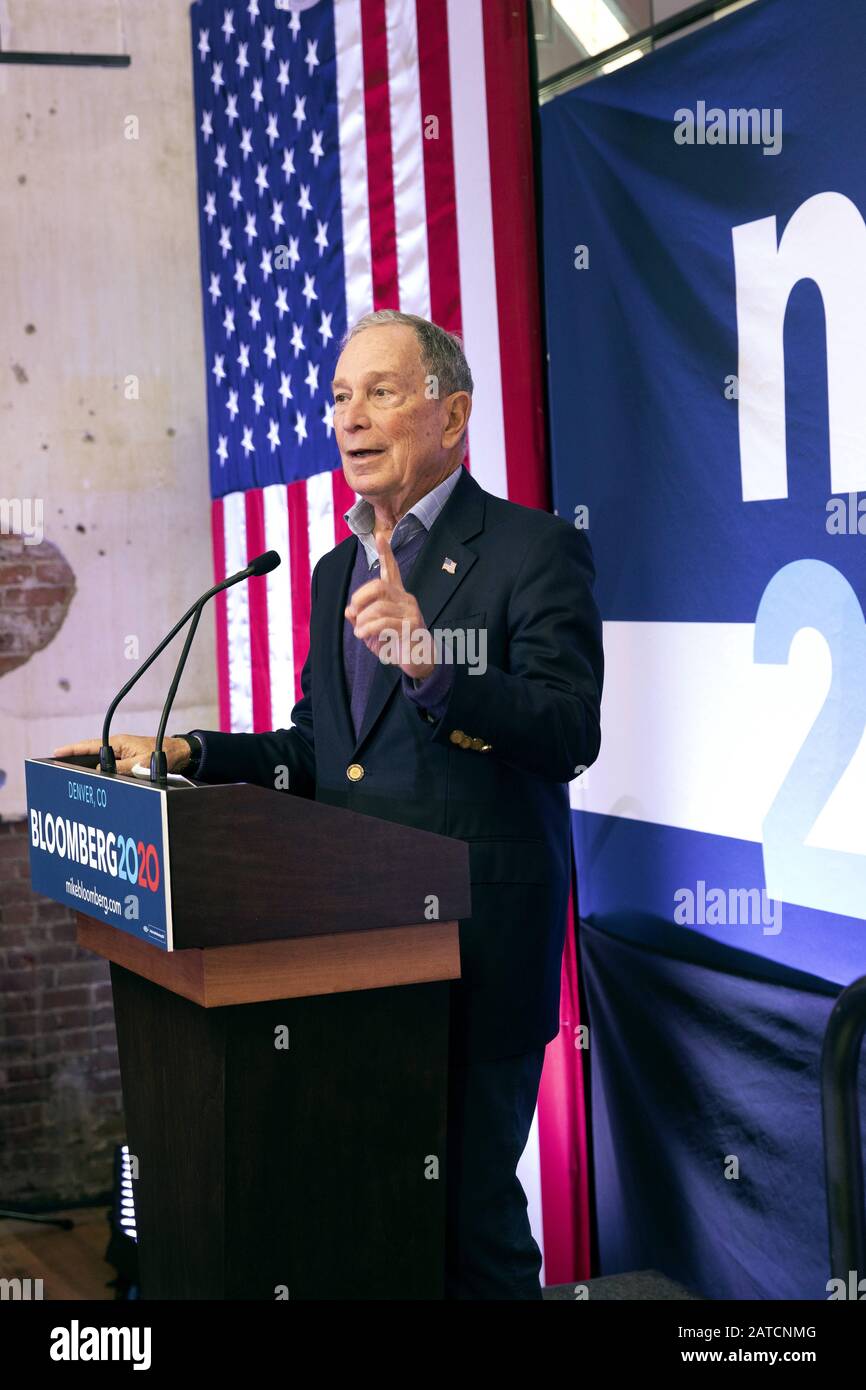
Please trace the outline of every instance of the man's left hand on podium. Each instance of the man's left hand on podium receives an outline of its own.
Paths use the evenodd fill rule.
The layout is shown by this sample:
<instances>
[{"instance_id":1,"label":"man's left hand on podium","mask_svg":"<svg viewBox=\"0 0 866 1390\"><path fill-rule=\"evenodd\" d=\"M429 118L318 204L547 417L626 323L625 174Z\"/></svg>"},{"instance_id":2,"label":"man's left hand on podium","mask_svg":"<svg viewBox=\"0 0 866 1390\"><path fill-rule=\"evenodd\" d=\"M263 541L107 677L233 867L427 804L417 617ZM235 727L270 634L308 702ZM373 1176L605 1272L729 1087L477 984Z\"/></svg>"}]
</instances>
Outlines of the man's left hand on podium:
<instances>
[{"instance_id":1,"label":"man's left hand on podium","mask_svg":"<svg viewBox=\"0 0 866 1390\"><path fill-rule=\"evenodd\" d=\"M116 734L111 737L111 746L115 755L117 774L132 774L133 765L138 764L149 767L151 754L154 750L156 741L152 736L142 736L126 734ZM182 773L190 762L191 748L187 738L170 736L163 739L163 750L166 754L169 772ZM101 739L96 738L61 746L53 750L53 757L61 760L74 756L92 755L98 757L101 747Z\"/></svg>"}]
</instances>

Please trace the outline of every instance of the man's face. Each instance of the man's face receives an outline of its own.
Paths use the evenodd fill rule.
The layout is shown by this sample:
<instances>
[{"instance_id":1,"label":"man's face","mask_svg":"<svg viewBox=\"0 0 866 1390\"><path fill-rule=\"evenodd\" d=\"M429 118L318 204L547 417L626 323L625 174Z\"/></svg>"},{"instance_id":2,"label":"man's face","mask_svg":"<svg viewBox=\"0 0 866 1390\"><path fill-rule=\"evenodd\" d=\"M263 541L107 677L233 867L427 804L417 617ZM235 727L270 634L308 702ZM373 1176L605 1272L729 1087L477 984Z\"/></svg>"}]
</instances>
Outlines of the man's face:
<instances>
[{"instance_id":1,"label":"man's face","mask_svg":"<svg viewBox=\"0 0 866 1390\"><path fill-rule=\"evenodd\" d=\"M442 401L427 396L427 382L416 335L410 325L382 324L363 330L347 344L338 361L334 381L334 427L348 486L369 500L412 492L419 483L436 477L446 465L453 440L443 447L443 434L447 426L448 412Z\"/></svg>"}]
</instances>

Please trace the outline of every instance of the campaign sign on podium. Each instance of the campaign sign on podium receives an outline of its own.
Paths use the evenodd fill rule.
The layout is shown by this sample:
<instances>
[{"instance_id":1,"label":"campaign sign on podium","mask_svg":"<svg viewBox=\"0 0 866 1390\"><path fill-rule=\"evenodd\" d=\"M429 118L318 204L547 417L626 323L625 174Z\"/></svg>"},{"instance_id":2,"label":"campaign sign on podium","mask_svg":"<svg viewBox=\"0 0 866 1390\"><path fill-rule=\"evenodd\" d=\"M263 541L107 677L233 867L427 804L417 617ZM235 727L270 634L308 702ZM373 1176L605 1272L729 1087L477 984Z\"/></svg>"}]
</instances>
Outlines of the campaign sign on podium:
<instances>
[{"instance_id":1,"label":"campaign sign on podium","mask_svg":"<svg viewBox=\"0 0 866 1390\"><path fill-rule=\"evenodd\" d=\"M172 950L171 899L168 881L166 796L157 787L82 769L64 767L51 760L27 760L25 764L32 887L36 892L115 927L164 950Z\"/></svg>"}]
</instances>

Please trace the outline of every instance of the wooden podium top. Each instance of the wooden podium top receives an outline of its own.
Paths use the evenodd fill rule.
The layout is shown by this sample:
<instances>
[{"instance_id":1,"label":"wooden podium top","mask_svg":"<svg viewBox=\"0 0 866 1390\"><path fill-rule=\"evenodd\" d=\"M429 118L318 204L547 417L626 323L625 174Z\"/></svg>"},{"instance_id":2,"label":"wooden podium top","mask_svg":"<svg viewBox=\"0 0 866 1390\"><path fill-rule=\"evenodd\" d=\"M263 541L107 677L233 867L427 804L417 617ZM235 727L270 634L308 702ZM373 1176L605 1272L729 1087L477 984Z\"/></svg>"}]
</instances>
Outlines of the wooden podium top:
<instances>
[{"instance_id":1,"label":"wooden podium top","mask_svg":"<svg viewBox=\"0 0 866 1390\"><path fill-rule=\"evenodd\" d=\"M205 1008L455 979L461 977L457 920L255 942L248 944L163 951L84 914L76 913L78 945Z\"/></svg>"}]
</instances>

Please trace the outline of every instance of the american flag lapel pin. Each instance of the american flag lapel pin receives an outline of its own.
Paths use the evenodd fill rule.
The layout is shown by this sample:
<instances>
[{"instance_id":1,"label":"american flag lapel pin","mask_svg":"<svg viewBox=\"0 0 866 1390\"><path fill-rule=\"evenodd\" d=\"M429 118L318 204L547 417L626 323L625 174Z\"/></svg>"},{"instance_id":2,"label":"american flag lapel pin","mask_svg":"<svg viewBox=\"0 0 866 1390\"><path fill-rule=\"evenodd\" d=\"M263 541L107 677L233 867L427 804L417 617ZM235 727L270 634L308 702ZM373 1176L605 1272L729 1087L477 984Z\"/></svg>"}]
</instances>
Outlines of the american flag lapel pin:
<instances>
[{"instance_id":1,"label":"american flag lapel pin","mask_svg":"<svg viewBox=\"0 0 866 1390\"><path fill-rule=\"evenodd\" d=\"M444 559L441 569L452 575L455 574L457 566L455 561L447 557Z\"/></svg>"}]
</instances>

